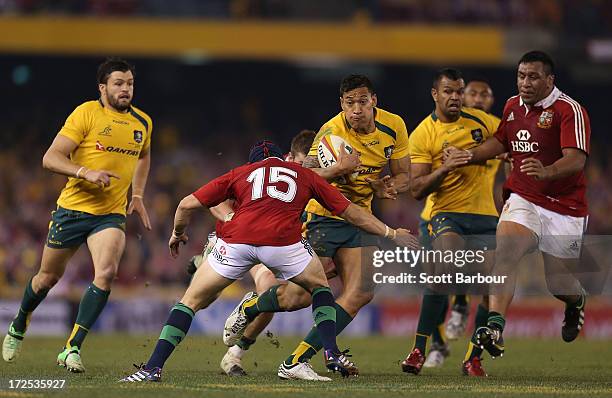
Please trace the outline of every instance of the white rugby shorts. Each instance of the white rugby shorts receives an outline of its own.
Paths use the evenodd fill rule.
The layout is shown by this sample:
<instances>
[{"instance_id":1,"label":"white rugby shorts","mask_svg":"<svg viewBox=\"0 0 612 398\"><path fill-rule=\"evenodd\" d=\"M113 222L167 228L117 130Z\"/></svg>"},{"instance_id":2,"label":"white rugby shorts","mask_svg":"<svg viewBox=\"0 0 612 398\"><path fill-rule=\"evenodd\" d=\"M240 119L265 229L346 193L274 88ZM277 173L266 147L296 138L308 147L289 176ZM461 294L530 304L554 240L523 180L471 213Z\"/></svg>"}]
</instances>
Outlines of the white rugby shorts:
<instances>
[{"instance_id":1,"label":"white rugby shorts","mask_svg":"<svg viewBox=\"0 0 612 398\"><path fill-rule=\"evenodd\" d=\"M516 194L512 193L506 202L499 219L499 223L506 221L514 222L524 226L534 232L538 239L538 249L555 257L571 259L580 257L583 235L587 225L587 217L575 217L561 214L548 210L529 201Z\"/></svg>"},{"instance_id":2,"label":"white rugby shorts","mask_svg":"<svg viewBox=\"0 0 612 398\"><path fill-rule=\"evenodd\" d=\"M227 243L221 238L217 237L215 244L207 259L212 268L220 275L229 279L242 279L247 272L255 265L262 263L274 273L277 278L287 280L301 274L313 258L313 251L308 242L304 239L294 244L286 246L256 246L247 244Z\"/></svg>"}]
</instances>

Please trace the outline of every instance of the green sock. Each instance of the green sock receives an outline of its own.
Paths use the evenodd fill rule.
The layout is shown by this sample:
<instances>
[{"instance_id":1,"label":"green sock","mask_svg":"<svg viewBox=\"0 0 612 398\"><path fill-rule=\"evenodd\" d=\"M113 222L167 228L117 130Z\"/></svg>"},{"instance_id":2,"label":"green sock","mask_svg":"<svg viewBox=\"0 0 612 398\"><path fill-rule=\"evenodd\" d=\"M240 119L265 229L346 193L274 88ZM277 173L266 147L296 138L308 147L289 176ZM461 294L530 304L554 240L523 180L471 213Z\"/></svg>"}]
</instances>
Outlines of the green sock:
<instances>
[{"instance_id":1,"label":"green sock","mask_svg":"<svg viewBox=\"0 0 612 398\"><path fill-rule=\"evenodd\" d=\"M285 361L285 365L292 365L301 362L308 362L323 346L322 342L316 327L313 327L305 338ZM336 335L340 334L350 323L353 319L339 304L335 303L334 307L336 310Z\"/></svg>"},{"instance_id":2,"label":"green sock","mask_svg":"<svg viewBox=\"0 0 612 398\"><path fill-rule=\"evenodd\" d=\"M448 299L444 301L444 305L441 309L439 317L437 320L436 325L432 333L432 342L441 345L445 345L446 343L445 335L444 330L444 325L449 305L449 301Z\"/></svg>"},{"instance_id":3,"label":"green sock","mask_svg":"<svg viewBox=\"0 0 612 398\"><path fill-rule=\"evenodd\" d=\"M505 319L503 315L497 312L489 312L487 321L487 325L495 327L501 331L503 331L505 326Z\"/></svg>"},{"instance_id":4,"label":"green sock","mask_svg":"<svg viewBox=\"0 0 612 398\"><path fill-rule=\"evenodd\" d=\"M238 346L242 349L244 350L248 350L249 349L251 345L253 345L256 341L255 339L251 339L245 336L240 337L242 338L235 344Z\"/></svg>"},{"instance_id":5,"label":"green sock","mask_svg":"<svg viewBox=\"0 0 612 398\"><path fill-rule=\"evenodd\" d=\"M31 278L26 286L20 307L18 312L12 323L13 329L19 333L25 333L32 313L45 298L49 290L42 290L36 294L32 287L32 280Z\"/></svg>"},{"instance_id":6,"label":"green sock","mask_svg":"<svg viewBox=\"0 0 612 398\"><path fill-rule=\"evenodd\" d=\"M447 295L436 294L428 288L423 297L415 339L415 343L413 348L418 348L423 353L425 353L427 343L427 339L431 336L437 324L441 311L449 300Z\"/></svg>"},{"instance_id":7,"label":"green sock","mask_svg":"<svg viewBox=\"0 0 612 398\"><path fill-rule=\"evenodd\" d=\"M487 324L489 313L487 309L480 304L478 306L474 324L474 332L480 327L486 326ZM483 351L480 347L476 345L475 336L473 333L470 346L466 355L466 360L470 360L475 357L481 357Z\"/></svg>"},{"instance_id":8,"label":"green sock","mask_svg":"<svg viewBox=\"0 0 612 398\"><path fill-rule=\"evenodd\" d=\"M257 297L246 302L245 302L243 306L245 315L251 321L258 315L263 312L280 312L282 311L279 304L277 294L277 290L282 285L275 285Z\"/></svg>"},{"instance_id":9,"label":"green sock","mask_svg":"<svg viewBox=\"0 0 612 398\"><path fill-rule=\"evenodd\" d=\"M86 290L82 298L80 303L76 321L71 334L66 343L66 348L74 347L75 346L80 348L87 334L99 316L107 302L111 291L102 290L91 283Z\"/></svg>"}]
</instances>

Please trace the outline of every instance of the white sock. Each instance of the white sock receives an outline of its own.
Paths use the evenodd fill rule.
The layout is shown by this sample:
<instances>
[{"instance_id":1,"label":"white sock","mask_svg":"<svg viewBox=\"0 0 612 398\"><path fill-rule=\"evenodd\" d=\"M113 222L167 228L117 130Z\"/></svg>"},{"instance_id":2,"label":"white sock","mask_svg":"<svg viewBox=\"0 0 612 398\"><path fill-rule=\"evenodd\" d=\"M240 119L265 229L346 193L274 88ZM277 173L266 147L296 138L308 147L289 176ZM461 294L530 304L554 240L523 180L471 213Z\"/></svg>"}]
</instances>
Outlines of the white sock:
<instances>
[{"instance_id":1,"label":"white sock","mask_svg":"<svg viewBox=\"0 0 612 398\"><path fill-rule=\"evenodd\" d=\"M240 347L237 345L235 345L229 348L229 352L234 356L240 359L241 359L246 352L246 350L244 350Z\"/></svg>"}]
</instances>

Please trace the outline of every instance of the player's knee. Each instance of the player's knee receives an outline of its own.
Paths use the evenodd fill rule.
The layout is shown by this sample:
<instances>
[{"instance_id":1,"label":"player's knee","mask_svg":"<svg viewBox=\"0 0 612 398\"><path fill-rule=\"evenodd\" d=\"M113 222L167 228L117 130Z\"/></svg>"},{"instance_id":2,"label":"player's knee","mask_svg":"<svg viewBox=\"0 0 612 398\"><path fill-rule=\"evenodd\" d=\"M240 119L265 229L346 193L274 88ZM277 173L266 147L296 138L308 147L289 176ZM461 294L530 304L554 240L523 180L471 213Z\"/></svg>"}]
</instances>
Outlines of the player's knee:
<instances>
[{"instance_id":1,"label":"player's knee","mask_svg":"<svg viewBox=\"0 0 612 398\"><path fill-rule=\"evenodd\" d=\"M495 251L495 265L516 264L520 260L523 255L528 249L525 245L518 241L511 238L505 238L499 240Z\"/></svg>"},{"instance_id":2,"label":"player's knee","mask_svg":"<svg viewBox=\"0 0 612 398\"><path fill-rule=\"evenodd\" d=\"M117 274L117 270L116 267L108 266L110 267L105 267L99 270L96 270L95 275L95 279L97 283L96 285L100 284L106 286L97 286L103 289L106 287L109 288L115 278Z\"/></svg>"},{"instance_id":3,"label":"player's knee","mask_svg":"<svg viewBox=\"0 0 612 398\"><path fill-rule=\"evenodd\" d=\"M54 273L40 272L32 282L34 290L37 292L48 291L56 285L62 276Z\"/></svg>"},{"instance_id":4,"label":"player's knee","mask_svg":"<svg viewBox=\"0 0 612 398\"><path fill-rule=\"evenodd\" d=\"M273 286L277 285L278 283L277 279L271 271L264 267L261 269L259 269L255 275L254 281L256 286L256 290L259 295L264 292Z\"/></svg>"}]
</instances>

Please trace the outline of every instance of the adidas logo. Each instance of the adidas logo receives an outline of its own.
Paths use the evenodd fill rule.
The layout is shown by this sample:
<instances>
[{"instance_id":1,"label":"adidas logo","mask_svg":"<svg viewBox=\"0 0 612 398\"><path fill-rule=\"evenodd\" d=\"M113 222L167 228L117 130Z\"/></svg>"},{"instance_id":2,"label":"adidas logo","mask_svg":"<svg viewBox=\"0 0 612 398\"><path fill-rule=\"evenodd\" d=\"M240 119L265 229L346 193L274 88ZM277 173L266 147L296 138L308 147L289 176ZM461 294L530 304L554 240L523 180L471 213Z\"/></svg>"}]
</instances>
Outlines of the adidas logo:
<instances>
[{"instance_id":1,"label":"adidas logo","mask_svg":"<svg viewBox=\"0 0 612 398\"><path fill-rule=\"evenodd\" d=\"M511 112L506 120L508 122L512 121L516 118L514 118L514 114L515 113Z\"/></svg>"}]
</instances>

